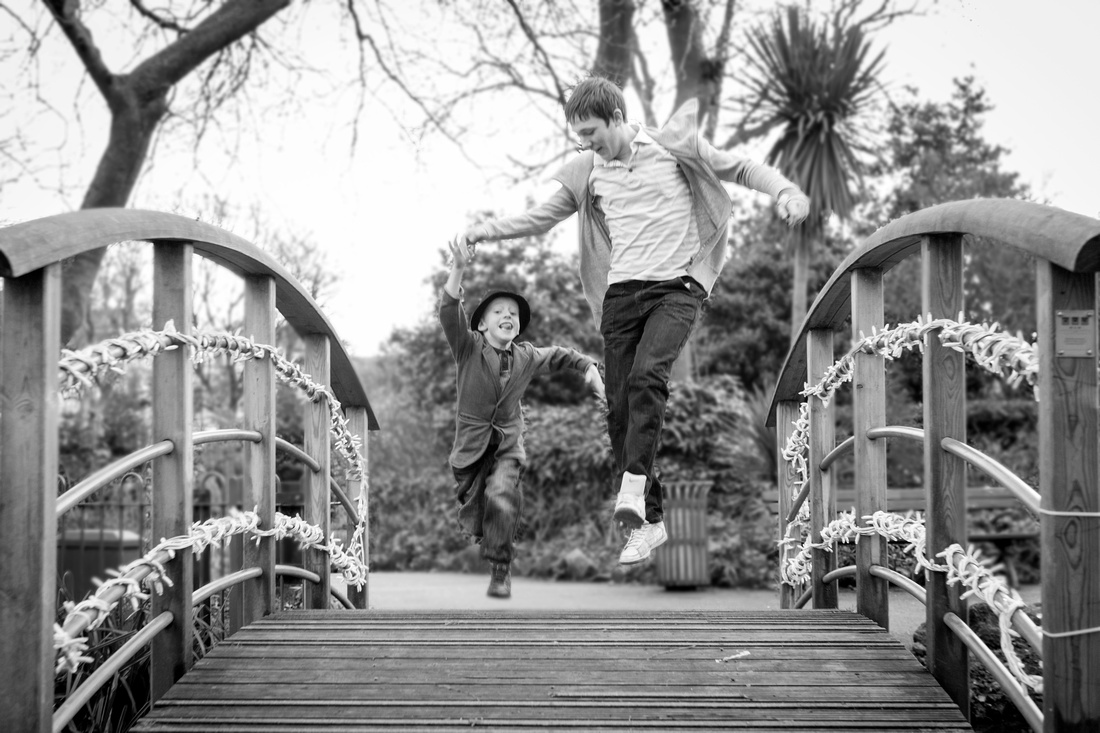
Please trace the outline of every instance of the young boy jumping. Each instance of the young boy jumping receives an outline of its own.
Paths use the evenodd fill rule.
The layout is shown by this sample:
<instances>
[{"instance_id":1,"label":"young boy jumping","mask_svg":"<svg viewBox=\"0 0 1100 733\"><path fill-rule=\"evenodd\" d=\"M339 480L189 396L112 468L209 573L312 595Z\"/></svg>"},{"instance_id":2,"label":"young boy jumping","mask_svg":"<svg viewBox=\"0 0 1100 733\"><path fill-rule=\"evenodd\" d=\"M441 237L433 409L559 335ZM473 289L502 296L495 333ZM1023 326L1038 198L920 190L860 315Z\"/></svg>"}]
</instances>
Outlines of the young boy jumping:
<instances>
[{"instance_id":1,"label":"young boy jumping","mask_svg":"<svg viewBox=\"0 0 1100 733\"><path fill-rule=\"evenodd\" d=\"M530 308L525 298L513 292L499 291L487 293L470 317L471 331L461 304L463 274L469 259L467 247L456 240L448 244L452 253L452 267L440 299L439 318L457 367L456 433L449 460L456 479L460 526L481 544L481 555L490 562L491 575L488 596L510 598L510 566L514 553L514 540L522 507L521 477L526 462L520 401L529 383L538 374L572 368L583 375L588 386L603 400L603 382L595 360L572 349L556 346L537 348L526 342L514 342L530 322Z\"/></svg>"},{"instance_id":2,"label":"young boy jumping","mask_svg":"<svg viewBox=\"0 0 1100 733\"><path fill-rule=\"evenodd\" d=\"M724 264L732 202L721 181L735 183L776 197L778 213L791 227L806 219L809 201L797 186L773 169L712 147L699 133L695 99L684 104L660 130L627 123L625 99L619 87L605 78L591 77L576 85L564 107L566 121L579 139L580 154L554 176L562 187L545 202L520 215L470 226L463 235L468 244L540 234L577 212L579 220L580 272L584 293L605 343L609 435L620 484L613 515L620 526L632 530L619 559L624 565L640 562L668 538L663 521L663 490L654 470L669 391L669 375Z\"/></svg>"}]
</instances>

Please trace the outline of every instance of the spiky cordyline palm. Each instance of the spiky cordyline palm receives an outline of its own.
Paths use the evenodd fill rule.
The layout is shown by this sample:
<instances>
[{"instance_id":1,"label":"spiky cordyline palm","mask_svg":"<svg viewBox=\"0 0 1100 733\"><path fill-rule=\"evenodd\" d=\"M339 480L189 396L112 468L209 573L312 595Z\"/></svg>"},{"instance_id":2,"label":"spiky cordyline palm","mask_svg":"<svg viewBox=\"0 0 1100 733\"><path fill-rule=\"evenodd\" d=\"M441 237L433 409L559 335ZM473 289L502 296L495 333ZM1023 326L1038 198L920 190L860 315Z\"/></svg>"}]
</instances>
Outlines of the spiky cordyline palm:
<instances>
[{"instance_id":1,"label":"spiky cordyline palm","mask_svg":"<svg viewBox=\"0 0 1100 733\"><path fill-rule=\"evenodd\" d=\"M810 224L819 224L822 215L832 211L843 218L854 205L849 183L862 169L856 153L864 149L855 123L874 93L884 53L871 57L870 45L860 26L818 25L793 6L786 11L786 26L781 13L776 14L769 25L756 27L747 37L751 48L747 84L761 125L768 128L782 127L781 135L765 159L798 184L811 198Z\"/></svg>"},{"instance_id":2,"label":"spiky cordyline palm","mask_svg":"<svg viewBox=\"0 0 1100 733\"><path fill-rule=\"evenodd\" d=\"M770 23L749 31L749 70L746 81L754 113L752 121L762 132L781 127L781 135L765 158L801 187L810 199L810 215L795 236L795 283L792 302L792 340L806 310L806 279L810 239L820 233L826 215L831 211L844 219L854 204L850 183L862 173L858 153L868 151L860 140L858 119L877 88L884 53L872 56L869 42L859 24L816 24L795 7L787 8L785 26L782 12L776 14Z\"/></svg>"}]
</instances>

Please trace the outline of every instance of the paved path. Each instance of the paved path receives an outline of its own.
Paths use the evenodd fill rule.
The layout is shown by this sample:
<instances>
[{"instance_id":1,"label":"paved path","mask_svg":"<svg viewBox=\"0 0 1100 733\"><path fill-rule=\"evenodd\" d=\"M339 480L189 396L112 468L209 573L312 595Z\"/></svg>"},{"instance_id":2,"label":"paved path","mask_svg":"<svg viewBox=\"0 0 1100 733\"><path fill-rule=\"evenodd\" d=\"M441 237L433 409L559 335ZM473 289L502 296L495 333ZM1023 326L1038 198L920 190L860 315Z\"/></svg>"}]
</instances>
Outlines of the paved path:
<instances>
[{"instance_id":1,"label":"paved path","mask_svg":"<svg viewBox=\"0 0 1100 733\"><path fill-rule=\"evenodd\" d=\"M513 578L512 598L505 601L485 596L488 575L456 573L375 572L370 575L368 598L369 608L383 610L594 610L661 611L678 610L779 610L779 600L777 591L716 588L706 587L695 590L666 590L663 586L655 585L555 581L520 577ZM890 633L907 647L911 647L913 631L924 619L924 606L903 591L892 590L890 594ZM854 590L841 589L839 607L844 610L855 610ZM1020 590L1026 602L1036 602L1039 597L1039 586L1027 586Z\"/></svg>"}]
</instances>

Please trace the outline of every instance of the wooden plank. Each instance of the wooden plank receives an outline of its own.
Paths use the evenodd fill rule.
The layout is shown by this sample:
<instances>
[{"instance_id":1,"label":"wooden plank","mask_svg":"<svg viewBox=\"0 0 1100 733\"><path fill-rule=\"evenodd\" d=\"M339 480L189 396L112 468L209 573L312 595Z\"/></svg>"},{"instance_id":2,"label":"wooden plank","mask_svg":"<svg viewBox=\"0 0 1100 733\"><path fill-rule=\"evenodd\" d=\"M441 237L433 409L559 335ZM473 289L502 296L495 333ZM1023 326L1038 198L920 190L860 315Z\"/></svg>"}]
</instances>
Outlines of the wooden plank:
<instances>
[{"instance_id":1,"label":"wooden plank","mask_svg":"<svg viewBox=\"0 0 1100 733\"><path fill-rule=\"evenodd\" d=\"M174 451L152 463L153 498L151 536L157 540L187 534L193 521L193 370L188 349L176 349L159 355L153 360L152 409L152 441L171 440ZM153 640L151 647L151 679L153 700L160 699L192 664L191 596L193 589L193 554L189 547L178 551L165 566L172 583L159 594L151 594L151 613L153 618L166 610L173 614L174 622ZM163 328L169 320L182 335L192 332L192 247L187 243L169 242L154 245L153 282L153 322L155 328Z\"/></svg>"},{"instance_id":2,"label":"wooden plank","mask_svg":"<svg viewBox=\"0 0 1100 733\"><path fill-rule=\"evenodd\" d=\"M943 438L952 438L966 444L966 354L942 344L937 333L931 332L924 336L924 353L922 361L924 447L924 481L928 504L925 525L928 557L935 557L951 544L965 545L967 512L966 501L967 473L965 461L941 448ZM961 584L948 585L946 573L931 573L926 584L927 663L931 672L965 714L969 715L968 649L943 621L945 613L950 612L964 619L968 617ZM922 313L937 319L954 319L964 308L963 275L963 244L961 234L925 236L922 246Z\"/></svg>"},{"instance_id":3,"label":"wooden plank","mask_svg":"<svg viewBox=\"0 0 1100 733\"><path fill-rule=\"evenodd\" d=\"M497 731L547 727L591 731L625 729L678 730L970 730L956 706L912 656L880 627L850 611L789 612L767 613L710 612L684 615L669 612L511 613L500 615L475 612L420 614L380 611L323 612L317 611L280 612L240 631L243 643L221 644L184 677L133 731L200 730L448 730L471 726ZM754 639L785 640L793 616L806 628L795 658L778 659L759 654ZM398 653L386 642L402 634ZM471 628L486 631L472 644ZM819 639L811 630L816 626L828 631ZM251 644L259 634L263 645Z\"/></svg>"},{"instance_id":4,"label":"wooden plank","mask_svg":"<svg viewBox=\"0 0 1100 733\"><path fill-rule=\"evenodd\" d=\"M1040 366L1039 389L1040 492L1043 512L1041 564L1044 632L1059 634L1100 628L1100 460L1098 454L1100 399L1097 377L1097 357L1062 357L1057 352L1056 317L1061 310L1092 310L1096 330L1097 296L1096 277L1091 274L1075 274L1042 260L1037 265L1037 307ZM1094 632L1058 637L1043 634L1044 712L1046 731L1095 731L1100 729L1100 633Z\"/></svg>"},{"instance_id":5,"label":"wooden plank","mask_svg":"<svg viewBox=\"0 0 1100 733\"><path fill-rule=\"evenodd\" d=\"M54 680L53 626L57 601L56 518L58 430L57 365L60 336L60 265L51 265L18 278L9 278L3 283L0 334L0 444L0 538L0 624L0 696L0 730L52 731Z\"/></svg>"},{"instance_id":6,"label":"wooden plank","mask_svg":"<svg viewBox=\"0 0 1100 733\"><path fill-rule=\"evenodd\" d=\"M819 470L822 461L835 445L835 420L832 400L826 405L818 397L810 397L809 402L809 435L808 458L810 486L811 541L821 542L823 529L836 517L836 499L833 487L833 472ZM838 604L838 582L823 583L822 578L837 567L837 553L826 549L814 549L812 556L811 584L813 595L813 607L819 609L836 608ZM810 383L817 384L834 362L834 339L832 329L813 329L807 345Z\"/></svg>"},{"instance_id":7,"label":"wooden plank","mask_svg":"<svg viewBox=\"0 0 1100 733\"><path fill-rule=\"evenodd\" d=\"M261 530L274 527L275 506L276 420L276 377L274 365L270 359L251 359L243 363L242 386L243 428L259 432L263 436L260 443L244 443L244 509L257 511ZM251 538L244 542L243 566L258 567L263 571L260 577L246 581L242 587L242 616L246 625L275 611L275 541L273 537L261 537L258 542ZM258 344L274 345L276 340L275 325L276 316L274 279L267 276L250 276L245 278L245 304L244 333Z\"/></svg>"},{"instance_id":8,"label":"wooden plank","mask_svg":"<svg viewBox=\"0 0 1100 733\"><path fill-rule=\"evenodd\" d=\"M885 361L883 356L861 352L854 355L853 378L853 406L854 462L856 482L856 514L858 518L886 509L886 441L867 438L867 430L885 426ZM870 575L869 569L873 565L887 566L887 540L876 535L861 538L855 550L857 568L856 610L884 627L889 628L888 582ZM875 268L857 269L852 276L852 320L853 342L883 329L883 285L882 270Z\"/></svg>"},{"instance_id":9,"label":"wooden plank","mask_svg":"<svg viewBox=\"0 0 1100 733\"><path fill-rule=\"evenodd\" d=\"M327 540L331 533L329 481L330 477L331 413L327 399L323 398L305 403L303 416L304 450L318 462L320 471L304 470L302 474L306 505L303 510L303 520L320 528ZM319 609L329 607L331 583L329 555L322 550L307 550L302 552L304 568L320 575L320 583L307 583L304 597L307 608ZM301 335L304 346L304 370L318 384L327 386L330 375L330 339L324 334Z\"/></svg>"}]
</instances>

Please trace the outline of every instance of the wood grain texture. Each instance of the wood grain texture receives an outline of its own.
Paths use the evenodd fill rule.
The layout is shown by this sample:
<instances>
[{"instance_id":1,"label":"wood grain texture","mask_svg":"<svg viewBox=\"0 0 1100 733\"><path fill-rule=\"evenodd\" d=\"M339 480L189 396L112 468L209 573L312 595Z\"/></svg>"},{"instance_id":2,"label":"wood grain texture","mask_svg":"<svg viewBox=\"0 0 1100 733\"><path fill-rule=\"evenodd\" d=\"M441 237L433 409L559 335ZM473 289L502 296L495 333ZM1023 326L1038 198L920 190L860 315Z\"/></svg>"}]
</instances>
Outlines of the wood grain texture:
<instances>
[{"instance_id":1,"label":"wood grain texture","mask_svg":"<svg viewBox=\"0 0 1100 733\"><path fill-rule=\"evenodd\" d=\"M1043 630L1059 633L1100 628L1100 516L1083 516L1100 512L1100 459L1098 455L1100 404L1096 358L1062 358L1049 346L1056 343L1055 321L1058 310L1097 309L1096 276L1076 273L1039 261L1037 275L1038 340L1040 345L1039 420L1041 509L1046 512L1081 513L1077 516L1047 514L1042 517L1042 552ZM1058 638L1044 637L1044 713L1047 731L1100 731L1100 632Z\"/></svg>"},{"instance_id":2,"label":"wood grain texture","mask_svg":"<svg viewBox=\"0 0 1100 733\"><path fill-rule=\"evenodd\" d=\"M284 612L252 625L205 657L133 731L269 731L506 730L541 728L590 731L613 730L846 731L857 730L970 731L964 717L907 650L880 628L850 611L816 611L647 613L624 611L594 613L478 612Z\"/></svg>"},{"instance_id":3,"label":"wood grain texture","mask_svg":"<svg viewBox=\"0 0 1100 733\"><path fill-rule=\"evenodd\" d=\"M811 538L812 542L820 542L823 529L836 517L836 502L832 472L820 470L821 460L835 447L835 428L834 403L825 404L816 396L810 399L808 461L810 486ZM836 552L815 548L812 557L812 570L811 579L813 598L813 607L817 609L836 609L838 601L838 582L823 583L822 578L837 567ZM834 343L833 332L828 329L816 329L810 333L808 344L808 367L816 382L834 362Z\"/></svg>"},{"instance_id":4,"label":"wood grain texture","mask_svg":"<svg viewBox=\"0 0 1100 733\"><path fill-rule=\"evenodd\" d=\"M194 488L193 413L193 368L187 348L164 352L153 360L152 385L152 441L171 440L174 451L152 462L152 536L158 540L187 534L193 521ZM189 547L176 552L175 557L165 566L172 583L162 593L151 595L151 612L154 617L165 611L173 614L175 621L152 641L151 674L153 700L158 699L192 664L191 592L193 588L193 554ZM153 322L163 324L171 319L181 334L191 334L193 311L192 250L188 244L156 244L154 248L153 273Z\"/></svg>"},{"instance_id":5,"label":"wood grain texture","mask_svg":"<svg viewBox=\"0 0 1100 733\"><path fill-rule=\"evenodd\" d=\"M925 335L922 364L924 441L923 460L925 489L928 499L925 521L928 556L933 557L952 544L967 545L967 469L964 460L943 450L940 442L947 437L966 443L966 391L965 354L945 346L935 333ZM968 616L959 584L949 585L945 574L933 573L927 583L927 647L930 670L964 712L969 710L968 650L963 643L943 621L944 613L951 612L964 619ZM922 245L922 274L921 278L922 312L935 319L954 318L964 309L962 235L926 236Z\"/></svg>"},{"instance_id":6,"label":"wood grain texture","mask_svg":"<svg viewBox=\"0 0 1100 733\"><path fill-rule=\"evenodd\" d=\"M6 280L2 293L3 315L0 331L0 374L6 375L0 386L0 538L0 658L5 661L0 667L0 730L51 731L54 696L53 633L57 602L56 507L58 464L58 429L57 364L60 339L60 265L52 265L19 278Z\"/></svg>"},{"instance_id":7,"label":"wood grain texture","mask_svg":"<svg viewBox=\"0 0 1100 733\"><path fill-rule=\"evenodd\" d=\"M886 440L871 440L867 435L868 429L885 426L885 400L886 386L884 357L861 352L854 355L852 390L852 426L854 441L854 468L856 495L856 517L863 517L886 508ZM888 629L889 622L888 582L869 573L871 565L886 565L887 539L876 535L862 538L855 548L856 560L858 567L856 601L858 611ZM883 328L883 274L881 270L869 268L855 271L852 278L852 328L854 341Z\"/></svg>"},{"instance_id":8,"label":"wood grain texture","mask_svg":"<svg viewBox=\"0 0 1100 733\"><path fill-rule=\"evenodd\" d=\"M243 428L259 432L263 436L260 443L244 442L244 463L243 508L256 510L261 529L274 527L276 472L276 376L274 366L270 359L254 359L243 362L242 383ZM244 567L260 567L261 577L244 582L242 589L242 620L245 625L273 612L275 608L275 540L270 536L244 542L243 563ZM245 311L244 332L261 343L274 344L276 311L274 279L268 276L247 276L245 280Z\"/></svg>"},{"instance_id":9,"label":"wood grain texture","mask_svg":"<svg viewBox=\"0 0 1100 733\"><path fill-rule=\"evenodd\" d=\"M369 498L370 494L368 414L364 408L353 407L344 410L350 432L361 439L360 451L362 455L364 473L360 478L348 480L347 493L352 502L357 502L361 492L363 497L362 519L364 526L362 561L369 568L369 548L370 544L369 521ZM350 585L347 590L348 598L356 608L365 609L369 608L369 574L362 589Z\"/></svg>"},{"instance_id":10,"label":"wood grain texture","mask_svg":"<svg viewBox=\"0 0 1100 733\"><path fill-rule=\"evenodd\" d=\"M777 537L781 539L786 537L788 512L793 503L794 485L796 477L791 465L783 457L783 452L790 437L795 429L795 424L799 417L799 403L793 400L781 402L778 406L778 421L776 426L777 488L779 506L777 532ZM801 588L794 588L783 582L780 586L780 606L785 609L793 608L801 593ZM779 563L784 562L797 551L790 545L781 545Z\"/></svg>"},{"instance_id":11,"label":"wood grain texture","mask_svg":"<svg viewBox=\"0 0 1100 733\"><path fill-rule=\"evenodd\" d=\"M331 462L331 417L330 406L325 398L304 404L302 419L304 450L318 463L319 471L303 470L302 482L305 492L305 503L302 516L305 521L321 529L326 540L330 537L331 519L330 504L332 500L329 489ZM323 609L328 606L331 586L330 559L326 551L307 549L303 551L303 568L321 576L321 583L306 583L306 602L308 608ZM303 335L304 354L303 361L304 371L320 384L328 384L330 371L330 338L321 334Z\"/></svg>"}]
</instances>

